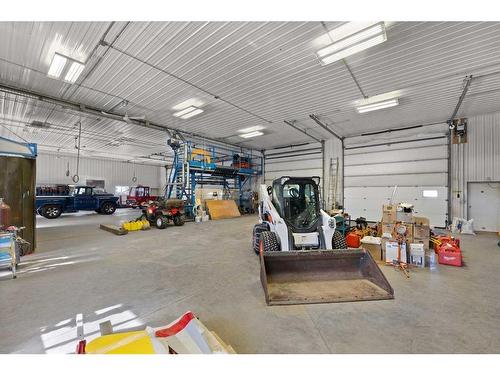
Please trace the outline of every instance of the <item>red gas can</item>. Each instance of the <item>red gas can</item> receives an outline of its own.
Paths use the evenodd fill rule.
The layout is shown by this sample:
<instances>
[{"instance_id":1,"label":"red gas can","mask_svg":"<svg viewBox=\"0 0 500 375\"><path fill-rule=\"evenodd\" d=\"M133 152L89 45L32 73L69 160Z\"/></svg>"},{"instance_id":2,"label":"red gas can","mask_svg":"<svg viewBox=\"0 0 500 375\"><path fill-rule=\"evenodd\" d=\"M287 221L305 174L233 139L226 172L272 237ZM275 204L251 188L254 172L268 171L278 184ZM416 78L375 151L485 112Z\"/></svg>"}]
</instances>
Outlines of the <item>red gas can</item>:
<instances>
[{"instance_id":1,"label":"red gas can","mask_svg":"<svg viewBox=\"0 0 500 375\"><path fill-rule=\"evenodd\" d=\"M447 244L450 244L455 247L460 251L460 240L452 237L450 236L436 236L435 239L441 244L435 243L434 245L434 249L436 254L439 254L440 251L443 246Z\"/></svg>"},{"instance_id":2,"label":"red gas can","mask_svg":"<svg viewBox=\"0 0 500 375\"><path fill-rule=\"evenodd\" d=\"M353 233L348 233L346 237L346 243L349 248L359 248L360 246L360 238L357 234Z\"/></svg>"},{"instance_id":3,"label":"red gas can","mask_svg":"<svg viewBox=\"0 0 500 375\"><path fill-rule=\"evenodd\" d=\"M460 248L451 243L445 243L440 246L438 256L438 260L439 264L449 265L458 267L462 267L462 256Z\"/></svg>"}]
</instances>

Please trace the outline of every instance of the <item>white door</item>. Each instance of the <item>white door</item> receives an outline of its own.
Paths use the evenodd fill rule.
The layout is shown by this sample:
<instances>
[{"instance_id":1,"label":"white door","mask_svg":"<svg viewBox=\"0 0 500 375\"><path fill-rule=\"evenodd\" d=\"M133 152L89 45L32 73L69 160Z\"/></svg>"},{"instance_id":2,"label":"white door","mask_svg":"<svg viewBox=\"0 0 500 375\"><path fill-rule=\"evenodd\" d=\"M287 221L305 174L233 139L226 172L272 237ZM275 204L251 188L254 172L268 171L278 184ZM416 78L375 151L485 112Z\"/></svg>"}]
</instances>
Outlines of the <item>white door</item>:
<instances>
[{"instance_id":1,"label":"white door","mask_svg":"<svg viewBox=\"0 0 500 375\"><path fill-rule=\"evenodd\" d=\"M483 231L496 232L500 230L500 182L492 183L468 183L468 220L473 219L474 221L473 226L475 231Z\"/></svg>"}]
</instances>

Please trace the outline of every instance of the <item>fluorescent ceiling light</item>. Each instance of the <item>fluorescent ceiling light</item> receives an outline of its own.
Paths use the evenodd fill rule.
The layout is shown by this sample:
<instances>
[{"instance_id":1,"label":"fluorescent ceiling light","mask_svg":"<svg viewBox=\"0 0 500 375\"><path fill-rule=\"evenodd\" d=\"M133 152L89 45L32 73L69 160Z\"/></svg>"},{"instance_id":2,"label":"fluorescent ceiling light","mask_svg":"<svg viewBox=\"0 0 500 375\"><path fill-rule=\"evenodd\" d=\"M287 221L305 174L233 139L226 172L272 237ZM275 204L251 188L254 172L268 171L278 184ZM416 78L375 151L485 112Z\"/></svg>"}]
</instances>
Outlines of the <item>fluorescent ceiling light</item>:
<instances>
[{"instance_id":1,"label":"fluorescent ceiling light","mask_svg":"<svg viewBox=\"0 0 500 375\"><path fill-rule=\"evenodd\" d=\"M399 100L396 98L392 99L391 99L370 104L362 105L356 107L358 113L363 113L382 109L391 107L396 106L399 104Z\"/></svg>"},{"instance_id":2,"label":"fluorescent ceiling light","mask_svg":"<svg viewBox=\"0 0 500 375\"><path fill-rule=\"evenodd\" d=\"M52 60L48 73L47 72L48 76L55 78L59 78L66 64L67 60L67 58L59 54L55 53Z\"/></svg>"},{"instance_id":3,"label":"fluorescent ceiling light","mask_svg":"<svg viewBox=\"0 0 500 375\"><path fill-rule=\"evenodd\" d=\"M64 80L70 83L74 83L78 78L86 66L83 63L57 53L55 53L50 66L47 74L49 77L61 79L61 77L64 77Z\"/></svg>"},{"instance_id":4,"label":"fluorescent ceiling light","mask_svg":"<svg viewBox=\"0 0 500 375\"><path fill-rule=\"evenodd\" d=\"M195 98L190 98L192 99L188 99L172 107L172 110L177 111L179 111L188 107L192 107L191 106L195 107L199 107L203 106L204 103L200 100Z\"/></svg>"},{"instance_id":5,"label":"fluorescent ceiling light","mask_svg":"<svg viewBox=\"0 0 500 375\"><path fill-rule=\"evenodd\" d=\"M190 106L180 111L173 113L173 116L178 117L182 119L187 119L203 112L205 112L203 110L194 106Z\"/></svg>"},{"instance_id":6,"label":"fluorescent ceiling light","mask_svg":"<svg viewBox=\"0 0 500 375\"><path fill-rule=\"evenodd\" d=\"M182 119L187 119L204 112L202 109L198 108L182 116L179 117Z\"/></svg>"},{"instance_id":7,"label":"fluorescent ceiling light","mask_svg":"<svg viewBox=\"0 0 500 375\"><path fill-rule=\"evenodd\" d=\"M338 40L326 47L318 51L317 55L322 65L326 65L344 58L364 50L381 43L387 40L384 22L380 22Z\"/></svg>"},{"instance_id":8,"label":"fluorescent ceiling light","mask_svg":"<svg viewBox=\"0 0 500 375\"><path fill-rule=\"evenodd\" d=\"M264 126L256 125L258 126L254 126L238 130L239 133L248 133L252 132L259 131L265 128Z\"/></svg>"},{"instance_id":9,"label":"fluorescent ceiling light","mask_svg":"<svg viewBox=\"0 0 500 375\"><path fill-rule=\"evenodd\" d=\"M173 114L176 117L180 117L186 114L195 110L196 108L192 106L189 107L184 109Z\"/></svg>"},{"instance_id":10,"label":"fluorescent ceiling light","mask_svg":"<svg viewBox=\"0 0 500 375\"><path fill-rule=\"evenodd\" d=\"M255 131L247 133L243 134L238 135L243 138L250 138L263 135L264 133L260 131Z\"/></svg>"},{"instance_id":11,"label":"fluorescent ceiling light","mask_svg":"<svg viewBox=\"0 0 500 375\"><path fill-rule=\"evenodd\" d=\"M65 76L65 80L71 83L74 83L78 78L81 73L85 67L85 65L76 61L73 61Z\"/></svg>"}]
</instances>

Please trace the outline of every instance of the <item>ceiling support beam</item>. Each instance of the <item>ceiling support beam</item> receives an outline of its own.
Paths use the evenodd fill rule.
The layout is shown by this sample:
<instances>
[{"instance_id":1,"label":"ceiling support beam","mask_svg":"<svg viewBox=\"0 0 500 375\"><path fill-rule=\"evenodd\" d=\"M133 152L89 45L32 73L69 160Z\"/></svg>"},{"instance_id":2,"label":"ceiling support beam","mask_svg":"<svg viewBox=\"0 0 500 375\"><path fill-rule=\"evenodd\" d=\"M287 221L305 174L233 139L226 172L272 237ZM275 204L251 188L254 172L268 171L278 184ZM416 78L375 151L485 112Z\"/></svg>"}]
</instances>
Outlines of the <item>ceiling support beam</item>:
<instances>
[{"instance_id":1,"label":"ceiling support beam","mask_svg":"<svg viewBox=\"0 0 500 375\"><path fill-rule=\"evenodd\" d=\"M78 112L86 113L100 117L108 118L117 121L124 121L119 119L122 115L118 113L107 112L103 109L90 106L64 99L21 88L0 83L0 91L37 100L39 101L61 106L62 108ZM202 139L220 143L239 148L244 148L249 150L258 151L259 150L239 144L235 144L215 138L205 136L195 133L181 130L169 127L146 120L129 120L129 123L147 128L163 131L170 135L174 132L177 132L188 137Z\"/></svg>"},{"instance_id":2,"label":"ceiling support beam","mask_svg":"<svg viewBox=\"0 0 500 375\"><path fill-rule=\"evenodd\" d=\"M368 98L368 97L363 90L360 85L359 82L354 75L351 69L347 63L345 59L342 59L342 63L343 62L351 77L360 92L365 99Z\"/></svg>"},{"instance_id":3,"label":"ceiling support beam","mask_svg":"<svg viewBox=\"0 0 500 375\"><path fill-rule=\"evenodd\" d=\"M313 114L312 114L308 116L314 121L322 128L340 140L341 140L345 138L339 135L328 127L328 126L321 121L317 115Z\"/></svg>"},{"instance_id":4,"label":"ceiling support beam","mask_svg":"<svg viewBox=\"0 0 500 375\"><path fill-rule=\"evenodd\" d=\"M194 88L206 94L211 96L215 99L219 100L239 110L244 112L265 122L271 125L272 121L269 120L228 100L225 99L216 94L189 81L181 77L138 57L126 51L116 47L107 42L102 40L100 45L106 46L141 63L161 72Z\"/></svg>"},{"instance_id":5,"label":"ceiling support beam","mask_svg":"<svg viewBox=\"0 0 500 375\"><path fill-rule=\"evenodd\" d=\"M313 139L317 142L322 142L322 140L308 133L304 130L296 126L295 123L298 121L294 120L290 121L284 120L284 124L285 123L296 130L301 132L307 136Z\"/></svg>"}]
</instances>

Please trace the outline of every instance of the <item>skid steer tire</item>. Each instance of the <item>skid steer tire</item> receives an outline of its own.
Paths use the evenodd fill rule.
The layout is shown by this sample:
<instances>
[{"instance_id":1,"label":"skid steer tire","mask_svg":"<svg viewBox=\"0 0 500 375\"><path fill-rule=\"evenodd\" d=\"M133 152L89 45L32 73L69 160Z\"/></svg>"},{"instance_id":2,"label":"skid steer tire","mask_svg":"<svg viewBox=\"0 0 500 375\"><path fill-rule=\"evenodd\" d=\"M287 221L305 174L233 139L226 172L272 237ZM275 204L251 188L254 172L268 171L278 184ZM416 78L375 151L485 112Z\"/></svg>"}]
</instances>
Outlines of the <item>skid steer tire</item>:
<instances>
[{"instance_id":1,"label":"skid steer tire","mask_svg":"<svg viewBox=\"0 0 500 375\"><path fill-rule=\"evenodd\" d=\"M267 231L265 231L261 233L260 238L260 247L259 252L261 248L263 252L272 251L280 251L280 246L279 241L277 235L273 232Z\"/></svg>"},{"instance_id":2,"label":"skid steer tire","mask_svg":"<svg viewBox=\"0 0 500 375\"><path fill-rule=\"evenodd\" d=\"M332 243L332 248L335 249L347 249L347 246L345 238L340 231L335 231L333 236Z\"/></svg>"},{"instance_id":3,"label":"skid steer tire","mask_svg":"<svg viewBox=\"0 0 500 375\"><path fill-rule=\"evenodd\" d=\"M256 254L259 254L260 243L260 239L261 233L265 231L269 231L267 224L263 223L259 223L261 224L256 224L253 229L252 244L253 249Z\"/></svg>"}]
</instances>

